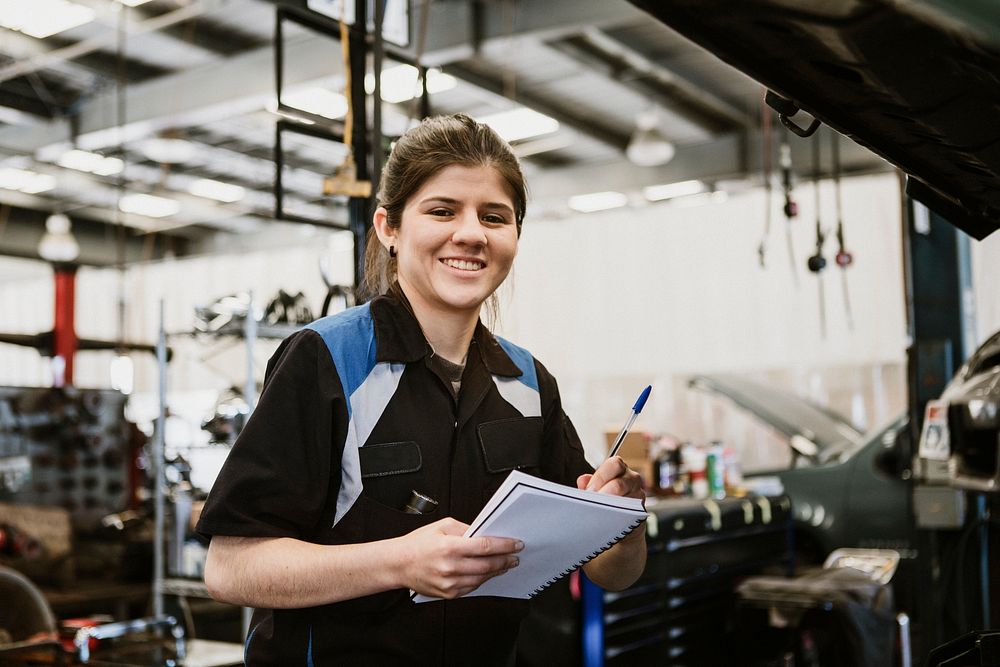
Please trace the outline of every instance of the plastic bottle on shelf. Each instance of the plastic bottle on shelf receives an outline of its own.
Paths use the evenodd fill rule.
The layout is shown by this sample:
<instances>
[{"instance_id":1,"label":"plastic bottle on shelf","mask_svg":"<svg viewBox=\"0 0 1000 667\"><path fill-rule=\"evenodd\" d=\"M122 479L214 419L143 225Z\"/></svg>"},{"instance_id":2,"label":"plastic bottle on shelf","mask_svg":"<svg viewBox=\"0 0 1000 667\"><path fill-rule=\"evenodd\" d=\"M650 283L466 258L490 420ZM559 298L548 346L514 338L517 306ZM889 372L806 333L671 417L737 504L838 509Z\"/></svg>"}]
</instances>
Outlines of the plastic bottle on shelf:
<instances>
[{"instance_id":1,"label":"plastic bottle on shelf","mask_svg":"<svg viewBox=\"0 0 1000 667\"><path fill-rule=\"evenodd\" d=\"M692 457L696 456L694 445L690 442L684 442L678 447L675 460L678 464L678 475L675 485L676 495L686 496L690 496L692 492L691 487L691 481Z\"/></svg>"},{"instance_id":2,"label":"plastic bottle on shelf","mask_svg":"<svg viewBox=\"0 0 1000 667\"><path fill-rule=\"evenodd\" d=\"M664 438L660 440L656 456L654 460L654 481L655 493L660 496L671 496L676 494L676 486L679 473L676 458L676 445Z\"/></svg>"},{"instance_id":3,"label":"plastic bottle on shelf","mask_svg":"<svg viewBox=\"0 0 1000 667\"><path fill-rule=\"evenodd\" d=\"M720 499L726 497L725 480L725 472L724 449L720 441L714 441L710 444L706 458L706 476L709 489L709 495L713 498Z\"/></svg>"},{"instance_id":4,"label":"plastic bottle on shelf","mask_svg":"<svg viewBox=\"0 0 1000 667\"><path fill-rule=\"evenodd\" d=\"M709 487L706 475L706 454L704 450L690 445L685 452L685 465L687 466L690 479L690 495L699 499L704 499L709 497Z\"/></svg>"},{"instance_id":5,"label":"plastic bottle on shelf","mask_svg":"<svg viewBox=\"0 0 1000 667\"><path fill-rule=\"evenodd\" d=\"M736 451L730 447L725 447L723 453L725 472L725 485L728 494L733 495L746 493L743 487L743 478L741 464Z\"/></svg>"},{"instance_id":6,"label":"plastic bottle on shelf","mask_svg":"<svg viewBox=\"0 0 1000 667\"><path fill-rule=\"evenodd\" d=\"M683 453L684 447L689 446L688 443L680 443L673 451L672 453L676 474L673 486L673 495L682 496L688 494L689 476L683 460Z\"/></svg>"}]
</instances>

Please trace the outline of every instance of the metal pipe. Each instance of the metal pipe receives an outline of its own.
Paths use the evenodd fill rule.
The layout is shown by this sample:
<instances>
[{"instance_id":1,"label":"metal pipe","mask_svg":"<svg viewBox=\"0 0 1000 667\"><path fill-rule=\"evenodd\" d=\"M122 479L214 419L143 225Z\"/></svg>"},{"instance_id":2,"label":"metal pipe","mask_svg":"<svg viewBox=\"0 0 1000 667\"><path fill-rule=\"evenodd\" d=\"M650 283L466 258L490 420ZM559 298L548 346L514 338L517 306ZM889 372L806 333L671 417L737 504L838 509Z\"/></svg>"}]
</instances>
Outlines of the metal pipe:
<instances>
[{"instance_id":1,"label":"metal pipe","mask_svg":"<svg viewBox=\"0 0 1000 667\"><path fill-rule=\"evenodd\" d=\"M163 590L164 578L164 468L163 464L165 445L165 426L167 407L167 354L165 320L165 301L161 298L159 305L159 334L157 342L157 358L159 374L158 382L159 398L159 417L155 431L153 455L154 528L153 589L153 616L162 616L164 604Z\"/></svg>"},{"instance_id":2,"label":"metal pipe","mask_svg":"<svg viewBox=\"0 0 1000 667\"><path fill-rule=\"evenodd\" d=\"M79 663L87 664L91 658L89 643L89 639L111 639L138 632L165 627L169 627L176 646L176 656L178 663L182 664L186 654L185 635L183 628L173 616L156 616L144 618L81 628L75 633L73 641L78 654Z\"/></svg>"},{"instance_id":3,"label":"metal pipe","mask_svg":"<svg viewBox=\"0 0 1000 667\"><path fill-rule=\"evenodd\" d=\"M910 620L908 614L900 612L896 617L899 630L900 662L900 667L912 667L912 658L910 638Z\"/></svg>"},{"instance_id":4,"label":"metal pipe","mask_svg":"<svg viewBox=\"0 0 1000 667\"><path fill-rule=\"evenodd\" d=\"M253 412L256 402L256 389L254 352L258 331L258 325L254 312L254 292L251 288L248 292L247 314L244 321L244 336L246 348L246 374L244 392L244 399L248 407L248 419ZM241 622L244 640L248 635L253 609L249 607L243 607L241 613Z\"/></svg>"},{"instance_id":5,"label":"metal pipe","mask_svg":"<svg viewBox=\"0 0 1000 667\"><path fill-rule=\"evenodd\" d=\"M989 510L987 504L986 494L979 492L976 496L977 504L977 517L980 522L979 532L980 552L980 578L982 621L982 628L987 629L992 627L990 609L990 578L989 555Z\"/></svg>"},{"instance_id":6,"label":"metal pipe","mask_svg":"<svg viewBox=\"0 0 1000 667\"><path fill-rule=\"evenodd\" d=\"M55 373L54 387L73 386L73 376L74 359L78 346L75 330L75 282L76 266L68 264L58 264L54 266L55 290L55 305L53 334L53 357L63 359L62 372Z\"/></svg>"}]
</instances>

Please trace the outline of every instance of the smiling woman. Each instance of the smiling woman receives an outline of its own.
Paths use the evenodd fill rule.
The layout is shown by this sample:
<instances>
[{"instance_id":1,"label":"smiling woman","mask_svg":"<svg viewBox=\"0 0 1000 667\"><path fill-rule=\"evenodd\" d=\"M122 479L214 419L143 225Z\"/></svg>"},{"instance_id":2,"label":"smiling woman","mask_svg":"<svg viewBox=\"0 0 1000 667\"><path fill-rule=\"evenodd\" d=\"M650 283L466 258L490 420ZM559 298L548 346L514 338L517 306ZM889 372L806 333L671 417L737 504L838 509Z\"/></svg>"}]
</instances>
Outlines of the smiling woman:
<instances>
[{"instance_id":1,"label":"smiling woman","mask_svg":"<svg viewBox=\"0 0 1000 667\"><path fill-rule=\"evenodd\" d=\"M390 248L395 264L399 288L407 297L433 348L444 357L458 363L463 361L467 342L457 338L452 349L444 349L448 338L446 330L472 331L479 317L480 308L507 276L517 251L518 233L512 198L498 171L491 166L449 165L431 177L408 200L399 222L393 226L384 207L379 207L374 216L374 229L382 246Z\"/></svg>"},{"instance_id":2,"label":"smiling woman","mask_svg":"<svg viewBox=\"0 0 1000 667\"><path fill-rule=\"evenodd\" d=\"M376 228L369 234L363 289L369 297L387 293L397 277L397 261L387 249L393 244L384 245L378 231L380 217L384 218L384 227L399 230L408 203L412 204L418 192L427 197L442 194L426 191L427 182L449 167L484 168L494 174L490 179L494 188L503 192L493 204L502 209L507 208L506 221L513 224L519 237L527 203L527 189L519 163L507 143L489 127L463 114L427 119L397 142L382 172L378 196L379 208L375 218ZM447 205L453 201L438 202Z\"/></svg>"},{"instance_id":3,"label":"smiling woman","mask_svg":"<svg viewBox=\"0 0 1000 667\"><path fill-rule=\"evenodd\" d=\"M463 537L468 525L512 469L521 469L550 481L615 495L643 497L639 477L614 456L595 470L586 462L579 438L562 409L555 378L527 350L491 334L479 319L481 308L508 274L516 254L527 194L521 170L509 146L490 128L464 115L427 119L399 139L386 165L366 257L371 302L316 321L287 339L270 362L261 399L233 448L205 506L197 529L211 538L204 579L215 598L256 608L247 643L247 664L464 664L472 654L479 665L513 665L518 630L528 604L527 600L463 596L517 565L522 543L501 537ZM646 550L644 532L635 531L584 567L592 581L618 590L631 584L643 570ZM410 590L442 601L413 604Z\"/></svg>"}]
</instances>

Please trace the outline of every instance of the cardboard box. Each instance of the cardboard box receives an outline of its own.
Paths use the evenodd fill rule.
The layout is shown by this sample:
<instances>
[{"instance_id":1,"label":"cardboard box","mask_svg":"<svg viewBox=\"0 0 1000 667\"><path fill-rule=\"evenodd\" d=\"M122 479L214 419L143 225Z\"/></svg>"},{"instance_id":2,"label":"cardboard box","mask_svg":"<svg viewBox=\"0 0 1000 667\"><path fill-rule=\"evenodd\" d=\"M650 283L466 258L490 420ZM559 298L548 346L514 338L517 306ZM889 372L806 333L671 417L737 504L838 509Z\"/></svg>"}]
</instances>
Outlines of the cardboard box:
<instances>
[{"instance_id":1,"label":"cardboard box","mask_svg":"<svg viewBox=\"0 0 1000 667\"><path fill-rule=\"evenodd\" d=\"M643 481L643 487L648 492L655 488L655 475L654 464L651 454L651 438L648 433L640 431L632 431L627 434L618 451L617 455L623 459L630 469L640 474ZM609 452L619 432L606 431L605 435L607 446L607 451Z\"/></svg>"},{"instance_id":2,"label":"cardboard box","mask_svg":"<svg viewBox=\"0 0 1000 667\"><path fill-rule=\"evenodd\" d=\"M626 436L619 449L617 455L626 460L632 460L643 459L648 460L652 459L650 450L651 442L651 438L649 434L641 431L630 431ZM605 434L607 446L607 451L609 452L619 432L606 431Z\"/></svg>"}]
</instances>

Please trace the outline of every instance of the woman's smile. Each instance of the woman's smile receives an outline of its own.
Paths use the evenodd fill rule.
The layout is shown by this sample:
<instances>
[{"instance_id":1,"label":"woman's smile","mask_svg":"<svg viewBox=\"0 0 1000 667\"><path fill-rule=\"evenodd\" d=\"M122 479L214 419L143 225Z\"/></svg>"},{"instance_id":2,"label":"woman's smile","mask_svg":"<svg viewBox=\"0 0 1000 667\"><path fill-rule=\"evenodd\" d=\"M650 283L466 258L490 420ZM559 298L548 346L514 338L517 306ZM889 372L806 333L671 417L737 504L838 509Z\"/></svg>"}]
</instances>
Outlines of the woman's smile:
<instances>
[{"instance_id":1,"label":"woman's smile","mask_svg":"<svg viewBox=\"0 0 1000 667\"><path fill-rule=\"evenodd\" d=\"M485 267L485 263L479 260L475 260L451 258L445 258L440 261L446 265L457 270L467 272L475 272L481 270Z\"/></svg>"}]
</instances>

